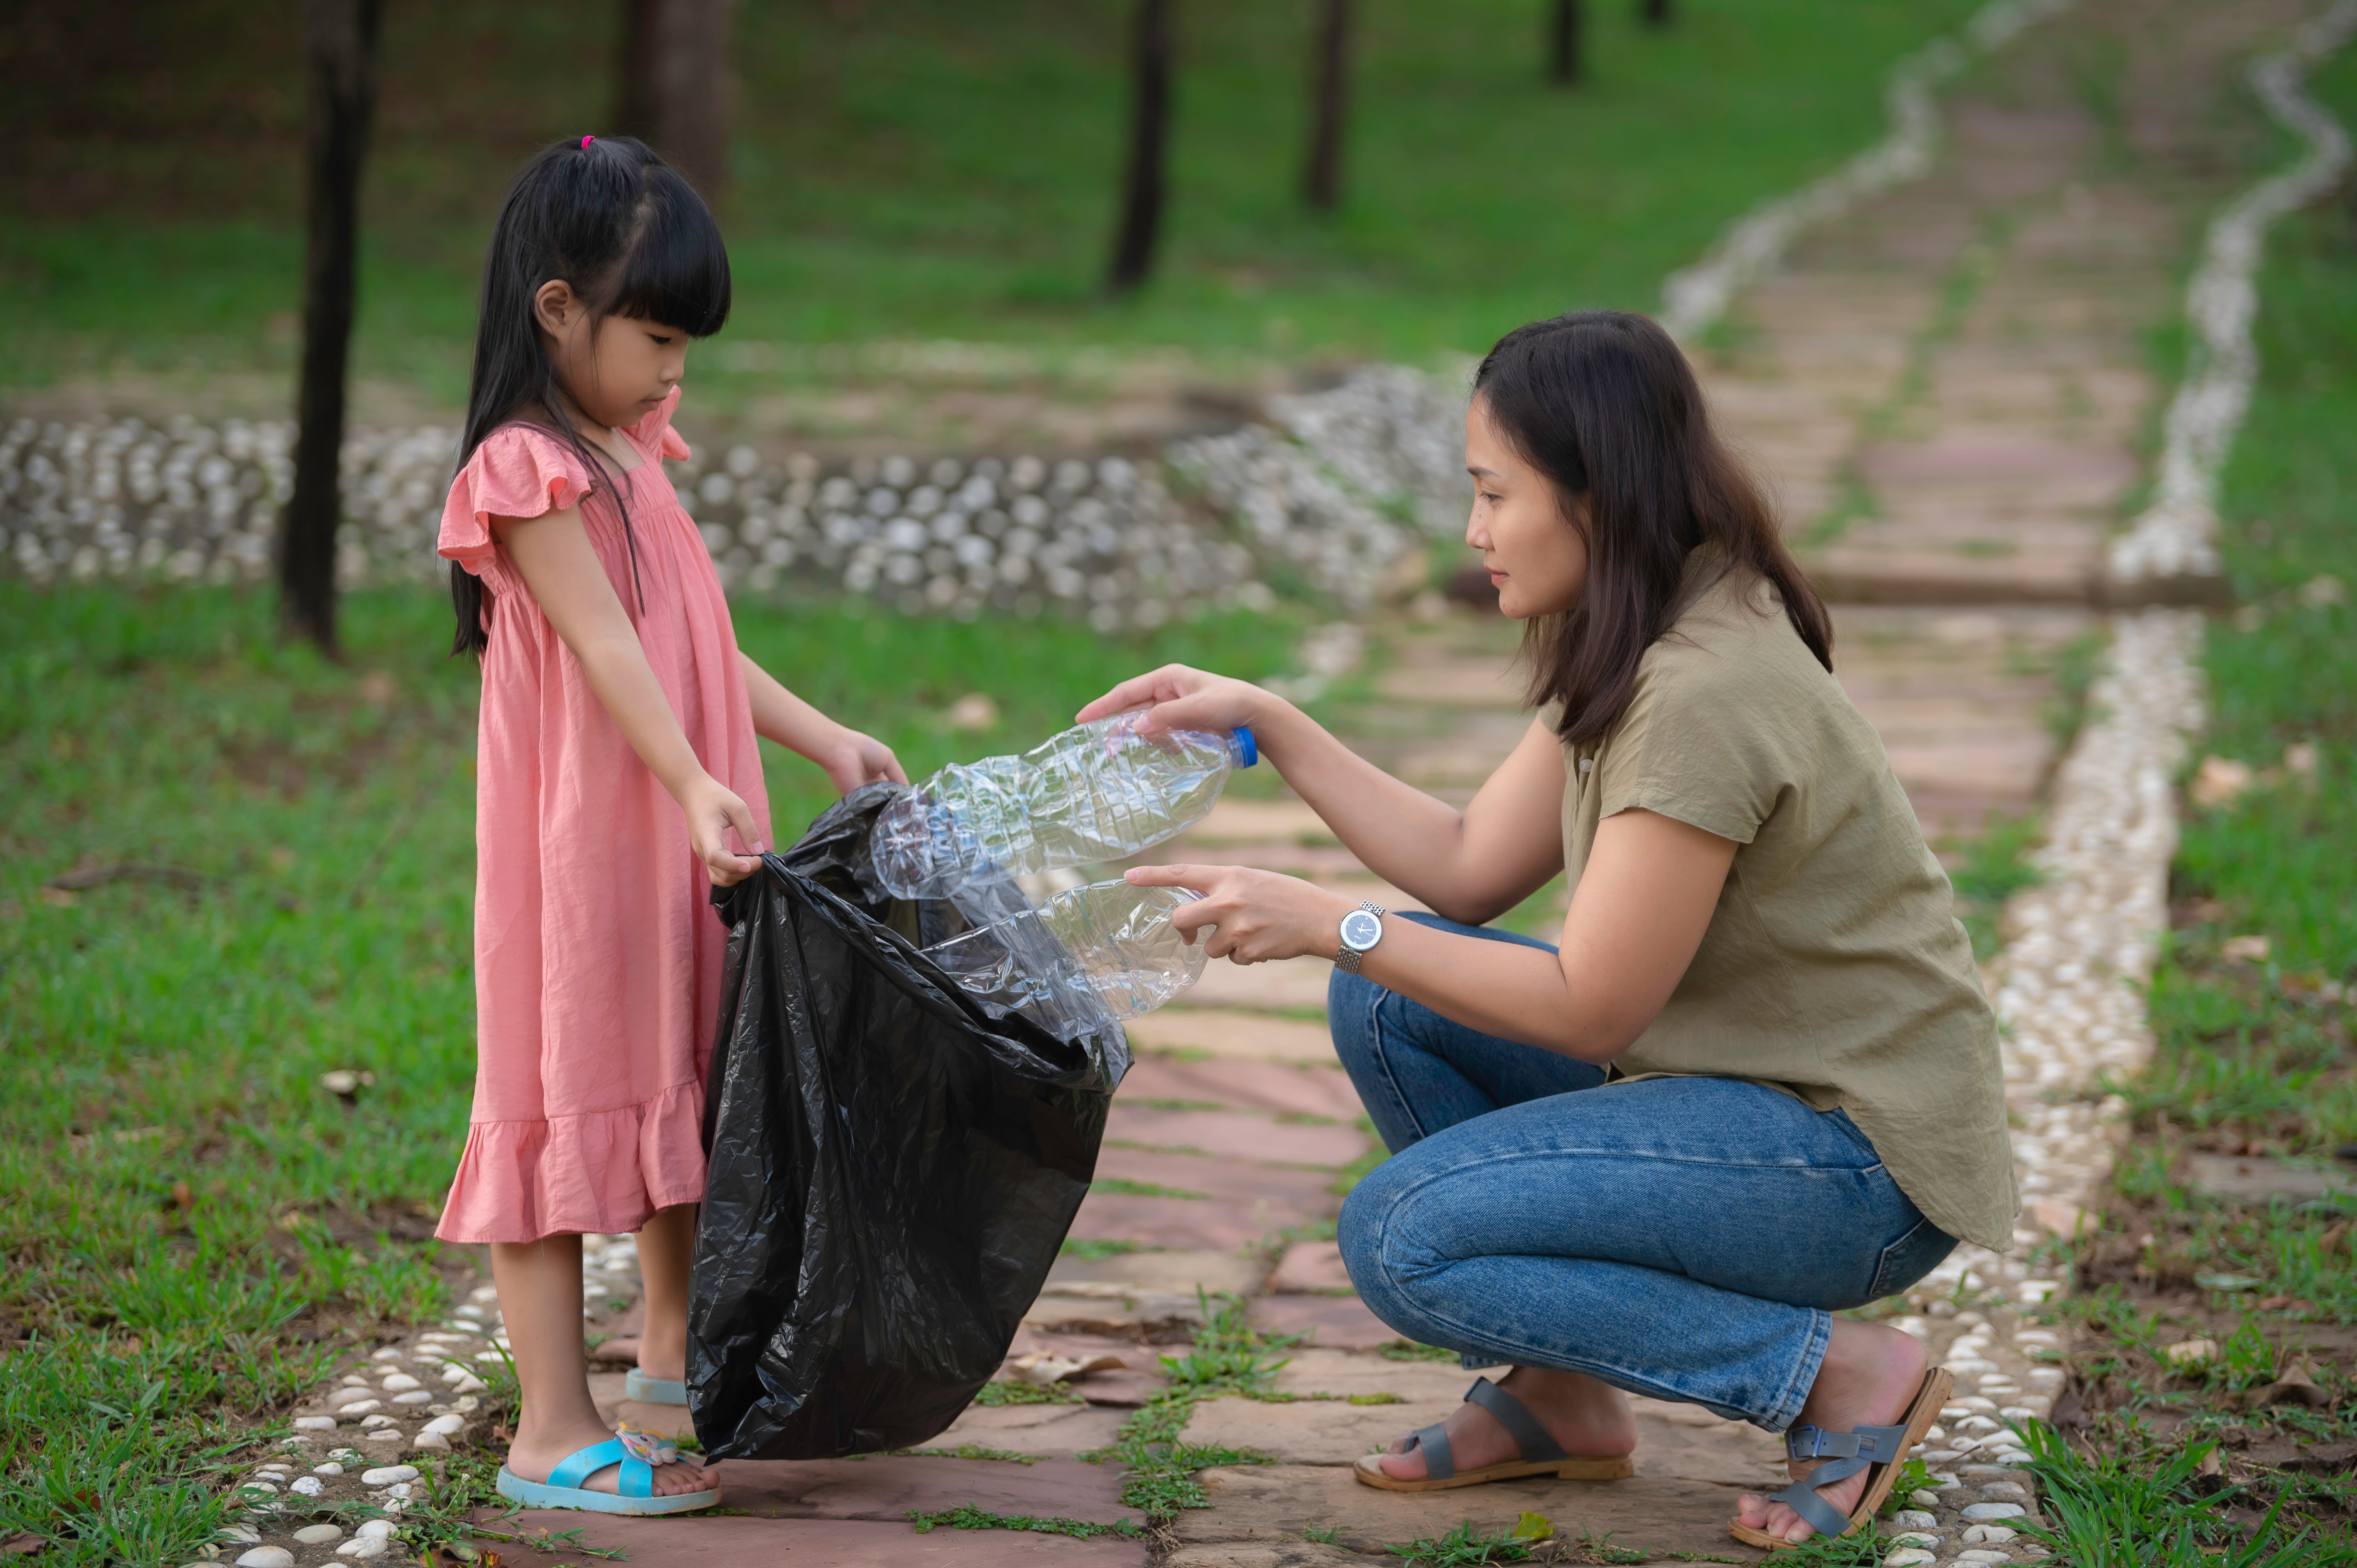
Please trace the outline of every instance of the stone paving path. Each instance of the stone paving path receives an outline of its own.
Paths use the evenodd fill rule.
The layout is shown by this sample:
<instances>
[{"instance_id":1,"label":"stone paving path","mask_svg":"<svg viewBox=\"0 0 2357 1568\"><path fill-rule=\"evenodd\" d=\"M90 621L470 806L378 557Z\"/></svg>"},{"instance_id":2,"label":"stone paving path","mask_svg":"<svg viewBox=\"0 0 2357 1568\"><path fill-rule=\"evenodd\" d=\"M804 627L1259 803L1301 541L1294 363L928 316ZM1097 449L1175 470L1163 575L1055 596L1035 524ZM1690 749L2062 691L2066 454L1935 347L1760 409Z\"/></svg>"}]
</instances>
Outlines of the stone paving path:
<instances>
[{"instance_id":1,"label":"stone paving path","mask_svg":"<svg viewBox=\"0 0 2357 1568\"><path fill-rule=\"evenodd\" d=\"M2112 0L2024 37L1996 78L1962 88L1940 169L1820 231L1745 299L1700 357L1710 395L1782 490L1792 539L1836 604L1838 675L1873 723L1934 843L2040 802L2059 744L2046 719L2057 660L2093 634L2102 542L2140 477L2137 434L2158 397L2136 335L2170 312L2172 271L2201 186L2191 145L2215 124L2195 112L2228 59L2276 32L2297 9L2283 0L2216 10L2163 0ZM800 1465L726 1465L731 1515L660 1523L588 1520L584 1540L627 1548L634 1563L1159 1563L1179 1568L1341 1568L1457 1525L1509 1526L1524 1509L1654 1560L1757 1561L1724 1533L1735 1496L1780 1474L1777 1440L1691 1408L1639 1400L1638 1476L1614 1484L1527 1482L1418 1496L1375 1492L1351 1480L1352 1458L1454 1408L1469 1374L1415 1355L1356 1300L1329 1237L1342 1192L1373 1143L1322 1022L1328 964L1309 960L1246 969L1217 964L1180 1003L1133 1026L1139 1063L1119 1091L1094 1191L1010 1355L1098 1362L1070 1403L974 1407L929 1447L976 1445L1022 1460L913 1455ZM1953 1262L1900 1305L1899 1326L1927 1339L1959 1380L1929 1455L1938 1484L1912 1498L1890 1563L2029 1558L2002 1516L2033 1505L2007 1422L2049 1412L2059 1338L2025 1316L2048 1287L2014 1257ZM996 1512L1122 1521L1118 1467L1083 1462L1163 1380L1157 1358L1200 1321L1200 1292L1240 1296L1261 1329L1303 1338L1276 1383L1286 1403L1229 1397L1197 1405L1188 1441L1261 1450L1275 1462L1205 1471L1211 1508L1179 1513L1168 1540L1079 1539L1002 1530L911 1532L907 1511L969 1505ZM1386 630L1371 699L1338 708L1340 733L1381 766L1445 798L1462 802L1524 732L1505 623L1454 611ZM468 1385L442 1367L484 1355L497 1305L481 1292L453 1324L392 1349L304 1409L316 1463L341 1444L375 1465L470 1437ZM1405 908L1274 780L1252 777L1161 858L1260 865ZM597 1245L588 1320L627 1360L636 1279L626 1240ZM2108 122L2077 91L2090 50L2118 59L2137 96ZM622 1404L617 1370L594 1380L608 1411L652 1425L679 1413ZM351 1541L290 1544L296 1563L371 1555ZM356 1460L321 1491L387 1498ZM1523 912L1541 930L1561 918L1560 884ZM577 1561L522 1552L511 1563Z\"/></svg>"}]
</instances>

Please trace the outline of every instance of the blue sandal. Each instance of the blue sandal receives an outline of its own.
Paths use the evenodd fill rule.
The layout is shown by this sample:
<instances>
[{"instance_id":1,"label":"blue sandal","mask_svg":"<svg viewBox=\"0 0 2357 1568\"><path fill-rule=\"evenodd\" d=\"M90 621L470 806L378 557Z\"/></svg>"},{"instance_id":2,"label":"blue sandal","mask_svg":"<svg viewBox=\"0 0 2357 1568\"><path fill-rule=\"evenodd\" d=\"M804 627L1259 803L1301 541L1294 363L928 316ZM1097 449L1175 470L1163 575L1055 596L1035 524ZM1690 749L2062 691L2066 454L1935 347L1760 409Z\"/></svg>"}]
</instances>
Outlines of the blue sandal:
<instances>
[{"instance_id":1,"label":"blue sandal","mask_svg":"<svg viewBox=\"0 0 2357 1568\"><path fill-rule=\"evenodd\" d=\"M1900 1425L1859 1426L1839 1434L1808 1424L1795 1426L1786 1433L1788 1458L1794 1460L1824 1459L1827 1461L1766 1500L1786 1504L1819 1535L1831 1539L1852 1533L1874 1517L1890 1491L1902 1464L1952 1396L1953 1378L1943 1367L1928 1369ZM1851 1514L1845 1516L1818 1496L1818 1489L1870 1469L1868 1483ZM1729 1534L1744 1543L1776 1551L1792 1549L1795 1543L1738 1520L1729 1520Z\"/></svg>"},{"instance_id":2,"label":"blue sandal","mask_svg":"<svg viewBox=\"0 0 2357 1568\"><path fill-rule=\"evenodd\" d=\"M579 1449L554 1466L545 1482L525 1481L503 1465L497 1477L497 1491L512 1501L528 1508L587 1510L635 1516L665 1515L713 1508L721 1497L717 1487L668 1496L655 1496L651 1484L655 1466L679 1461L679 1451L673 1443L624 1426L613 1439ZM580 1484L604 1467L619 1464L618 1495L588 1490Z\"/></svg>"},{"instance_id":3,"label":"blue sandal","mask_svg":"<svg viewBox=\"0 0 2357 1568\"><path fill-rule=\"evenodd\" d=\"M1516 1397L1484 1378L1478 1379L1464 1399L1480 1406L1500 1423L1519 1446L1520 1458L1458 1474L1445 1427L1437 1423L1418 1430L1407 1439L1403 1452L1423 1452L1426 1459L1427 1476L1414 1479L1396 1479L1380 1467L1381 1455L1362 1455L1352 1466L1355 1479L1381 1489L1405 1491L1448 1489L1497 1480L1546 1475L1566 1479L1602 1481L1622 1479L1635 1473L1629 1455L1583 1458L1568 1455Z\"/></svg>"},{"instance_id":4,"label":"blue sandal","mask_svg":"<svg viewBox=\"0 0 2357 1568\"><path fill-rule=\"evenodd\" d=\"M630 1369L626 1378L625 1399L636 1402L685 1407L688 1403L683 1379L663 1380L650 1377L634 1366Z\"/></svg>"}]
</instances>

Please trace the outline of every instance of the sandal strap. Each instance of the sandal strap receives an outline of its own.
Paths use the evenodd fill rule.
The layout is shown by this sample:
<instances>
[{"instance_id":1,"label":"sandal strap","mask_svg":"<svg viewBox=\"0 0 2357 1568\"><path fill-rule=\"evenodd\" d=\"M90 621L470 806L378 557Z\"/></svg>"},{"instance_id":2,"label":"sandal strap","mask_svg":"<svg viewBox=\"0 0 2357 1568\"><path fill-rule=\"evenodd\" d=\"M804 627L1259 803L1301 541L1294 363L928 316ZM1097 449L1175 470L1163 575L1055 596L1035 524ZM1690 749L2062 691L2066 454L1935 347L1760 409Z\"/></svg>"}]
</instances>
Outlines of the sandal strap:
<instances>
[{"instance_id":1,"label":"sandal strap","mask_svg":"<svg viewBox=\"0 0 2357 1568\"><path fill-rule=\"evenodd\" d=\"M1443 1426L1437 1423L1419 1430L1407 1438L1403 1452L1423 1451L1426 1457L1426 1480L1443 1480L1451 1478L1455 1473L1451 1445Z\"/></svg>"},{"instance_id":2,"label":"sandal strap","mask_svg":"<svg viewBox=\"0 0 2357 1568\"><path fill-rule=\"evenodd\" d=\"M1900 1457L1908 1430L1904 1425L1860 1426L1845 1433L1831 1432L1809 1423L1792 1427L1786 1434L1787 1456L1795 1460L1859 1458L1869 1464L1898 1463Z\"/></svg>"},{"instance_id":3,"label":"sandal strap","mask_svg":"<svg viewBox=\"0 0 2357 1568\"><path fill-rule=\"evenodd\" d=\"M1802 1479L1771 1495L1769 1501L1784 1503L1827 1540L1841 1537L1854 1528L1856 1520L1835 1509L1819 1496L1816 1488L1844 1480L1867 1467L1867 1461L1852 1458L1832 1460Z\"/></svg>"},{"instance_id":4,"label":"sandal strap","mask_svg":"<svg viewBox=\"0 0 2357 1568\"><path fill-rule=\"evenodd\" d=\"M545 1484L552 1487L576 1488L590 1476L608 1466L624 1461L628 1454L619 1438L609 1438L604 1442L586 1446L560 1461L550 1472ZM628 1495L645 1496L644 1492Z\"/></svg>"},{"instance_id":5,"label":"sandal strap","mask_svg":"<svg viewBox=\"0 0 2357 1568\"><path fill-rule=\"evenodd\" d=\"M1522 1460L1540 1462L1562 1460L1569 1456L1517 1397L1482 1377L1478 1379L1465 1396L1466 1401L1479 1405L1495 1418L1516 1442Z\"/></svg>"},{"instance_id":6,"label":"sandal strap","mask_svg":"<svg viewBox=\"0 0 2357 1568\"><path fill-rule=\"evenodd\" d=\"M627 1456L621 1459L618 1487L619 1496L639 1498L650 1498L653 1495L652 1485L653 1467L634 1456Z\"/></svg>"},{"instance_id":7,"label":"sandal strap","mask_svg":"<svg viewBox=\"0 0 2357 1568\"><path fill-rule=\"evenodd\" d=\"M1856 1527L1856 1520L1836 1510L1819 1495L1819 1488L1843 1481L1875 1465L1896 1465L1904 1455L1908 1429L1904 1425L1857 1427L1848 1432L1832 1432L1809 1423L1791 1428L1786 1434L1787 1456L1796 1460L1824 1459L1827 1462L1771 1497L1770 1500L1783 1502L1824 1537L1838 1538Z\"/></svg>"}]
</instances>

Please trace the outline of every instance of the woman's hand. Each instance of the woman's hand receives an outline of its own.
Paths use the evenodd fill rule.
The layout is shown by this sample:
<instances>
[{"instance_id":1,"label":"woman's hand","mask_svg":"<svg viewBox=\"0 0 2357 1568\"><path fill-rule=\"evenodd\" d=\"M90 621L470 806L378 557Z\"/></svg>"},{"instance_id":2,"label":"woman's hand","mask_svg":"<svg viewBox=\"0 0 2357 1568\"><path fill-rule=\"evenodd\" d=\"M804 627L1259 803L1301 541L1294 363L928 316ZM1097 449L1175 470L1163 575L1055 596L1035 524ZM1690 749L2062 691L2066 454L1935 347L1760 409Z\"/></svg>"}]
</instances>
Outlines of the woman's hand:
<instances>
[{"instance_id":1,"label":"woman's hand","mask_svg":"<svg viewBox=\"0 0 2357 1568\"><path fill-rule=\"evenodd\" d=\"M863 733L838 725L838 735L806 756L823 769L839 794L846 794L870 782L889 781L906 785L909 780L890 747Z\"/></svg>"},{"instance_id":2,"label":"woman's hand","mask_svg":"<svg viewBox=\"0 0 2357 1568\"><path fill-rule=\"evenodd\" d=\"M758 856L764 849L750 812L740 797L707 774L684 789L679 800L686 817L694 854L705 865L713 886L728 886L738 883L760 866ZM727 848L726 835L732 827L751 854L739 854Z\"/></svg>"},{"instance_id":3,"label":"woman's hand","mask_svg":"<svg viewBox=\"0 0 2357 1568\"><path fill-rule=\"evenodd\" d=\"M1125 875L1131 885L1180 886L1200 891L1204 897L1172 912L1172 926L1191 943L1204 927L1217 927L1206 940L1206 955L1246 964L1312 954L1331 959L1340 949L1340 921L1358 903L1298 878L1246 867L1170 865L1133 868Z\"/></svg>"},{"instance_id":4,"label":"woman's hand","mask_svg":"<svg viewBox=\"0 0 2357 1568\"><path fill-rule=\"evenodd\" d=\"M1281 701L1269 692L1245 682L1173 664L1123 682L1080 711L1075 721L1083 724L1142 707L1150 709L1142 729L1146 732L1178 729L1219 733L1264 724L1272 706Z\"/></svg>"}]
</instances>

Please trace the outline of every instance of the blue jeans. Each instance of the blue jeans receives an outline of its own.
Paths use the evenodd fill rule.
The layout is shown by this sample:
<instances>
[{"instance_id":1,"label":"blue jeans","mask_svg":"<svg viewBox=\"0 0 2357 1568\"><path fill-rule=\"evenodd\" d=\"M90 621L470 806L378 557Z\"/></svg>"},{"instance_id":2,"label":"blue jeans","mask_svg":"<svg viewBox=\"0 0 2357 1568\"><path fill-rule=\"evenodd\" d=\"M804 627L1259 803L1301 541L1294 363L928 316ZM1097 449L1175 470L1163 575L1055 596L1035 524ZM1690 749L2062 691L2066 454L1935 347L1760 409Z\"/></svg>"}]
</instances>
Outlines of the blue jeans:
<instances>
[{"instance_id":1,"label":"blue jeans","mask_svg":"<svg viewBox=\"0 0 2357 1568\"><path fill-rule=\"evenodd\" d=\"M1956 1245L1900 1192L1868 1140L1842 1111L1820 1113L1786 1094L1731 1079L1678 1078L1606 1085L1602 1068L1480 1033L1363 979L1335 972L1329 989L1329 1018L1339 1055L1393 1155L1351 1191L1339 1222L1340 1247L1359 1294L1381 1320L1415 1340L1460 1351L1469 1366L1512 1364L1578 1371L1633 1393L1691 1403L1781 1433L1797 1418L1825 1351L1833 1312L1905 1290ZM1404 918L1475 938L1546 946L1512 934L1412 913Z\"/></svg>"}]
</instances>

